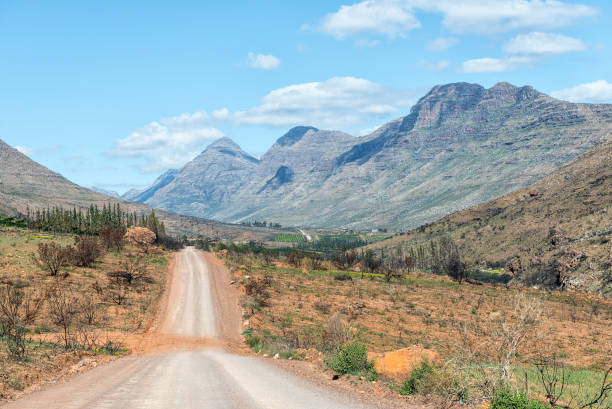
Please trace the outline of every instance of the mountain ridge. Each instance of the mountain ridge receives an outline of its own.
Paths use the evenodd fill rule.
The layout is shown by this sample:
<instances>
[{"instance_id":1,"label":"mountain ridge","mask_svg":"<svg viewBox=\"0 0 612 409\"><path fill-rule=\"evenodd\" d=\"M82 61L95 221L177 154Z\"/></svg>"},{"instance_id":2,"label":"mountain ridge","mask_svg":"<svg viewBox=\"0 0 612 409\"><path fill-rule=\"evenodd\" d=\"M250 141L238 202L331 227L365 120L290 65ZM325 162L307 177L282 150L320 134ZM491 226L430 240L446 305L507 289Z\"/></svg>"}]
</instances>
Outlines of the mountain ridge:
<instances>
[{"instance_id":1,"label":"mountain ridge","mask_svg":"<svg viewBox=\"0 0 612 409\"><path fill-rule=\"evenodd\" d=\"M558 167L567 163L599 141L612 130L612 104L578 104L557 100L528 86L519 87L501 81L488 89L478 84L454 83L435 86L415 104L407 115L385 124L367 136L356 137L337 131L322 130L306 126L294 127L278 139L259 161L245 166L218 149L212 162L226 170L222 178L207 178L209 163L189 162L189 176L182 170L182 188L175 180L155 193L147 203L177 212L234 222L257 220L271 220L285 225L354 228L384 227L406 229L430 222L453 212L503 195L537 181ZM209 196L199 193L219 190L223 193ZM189 185L191 190L185 199L183 190ZM236 178L227 176L233 168Z\"/></svg>"}]
</instances>

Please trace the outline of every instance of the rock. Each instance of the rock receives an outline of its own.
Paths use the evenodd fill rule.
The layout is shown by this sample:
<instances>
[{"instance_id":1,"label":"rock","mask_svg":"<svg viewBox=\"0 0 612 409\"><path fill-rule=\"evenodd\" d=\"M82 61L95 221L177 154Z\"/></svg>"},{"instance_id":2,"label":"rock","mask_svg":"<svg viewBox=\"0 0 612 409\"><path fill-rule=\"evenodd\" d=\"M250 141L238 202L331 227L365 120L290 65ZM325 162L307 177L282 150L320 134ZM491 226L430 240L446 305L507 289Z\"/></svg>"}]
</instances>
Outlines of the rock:
<instances>
[{"instance_id":1,"label":"rock","mask_svg":"<svg viewBox=\"0 0 612 409\"><path fill-rule=\"evenodd\" d=\"M412 370L421 365L424 360L434 363L440 363L441 359L437 352L426 349L419 345L415 345L410 347L385 353L376 357L374 362L376 371L384 376L398 380L404 380L409 376Z\"/></svg>"},{"instance_id":2,"label":"rock","mask_svg":"<svg viewBox=\"0 0 612 409\"><path fill-rule=\"evenodd\" d=\"M157 237L154 232L147 228L141 227L132 226L126 231L124 238L127 242L139 245L143 245L145 246L154 243Z\"/></svg>"}]
</instances>

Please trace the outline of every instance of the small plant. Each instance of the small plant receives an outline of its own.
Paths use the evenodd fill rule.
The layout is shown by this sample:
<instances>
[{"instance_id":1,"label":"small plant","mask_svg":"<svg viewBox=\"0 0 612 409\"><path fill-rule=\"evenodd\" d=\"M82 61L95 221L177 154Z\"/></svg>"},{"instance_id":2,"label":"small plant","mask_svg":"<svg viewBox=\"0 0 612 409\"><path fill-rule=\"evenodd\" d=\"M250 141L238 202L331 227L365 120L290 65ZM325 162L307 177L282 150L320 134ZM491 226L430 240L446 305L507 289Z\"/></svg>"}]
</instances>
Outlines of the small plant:
<instances>
[{"instance_id":1,"label":"small plant","mask_svg":"<svg viewBox=\"0 0 612 409\"><path fill-rule=\"evenodd\" d=\"M496 391L495 395L492 398L490 408L493 409L546 409L550 407L536 400L532 400L527 397L525 393L513 391L507 388L503 388Z\"/></svg>"},{"instance_id":2,"label":"small plant","mask_svg":"<svg viewBox=\"0 0 612 409\"><path fill-rule=\"evenodd\" d=\"M253 335L247 335L245 341L245 342L254 352L258 353L263 349L264 343L263 339L261 337Z\"/></svg>"},{"instance_id":3,"label":"small plant","mask_svg":"<svg viewBox=\"0 0 612 409\"><path fill-rule=\"evenodd\" d=\"M338 348L327 362L327 364L331 369L340 374L356 374L363 371L367 371L372 368L373 364L367 360L367 346L357 341L352 341L354 342L346 343Z\"/></svg>"},{"instance_id":4,"label":"small plant","mask_svg":"<svg viewBox=\"0 0 612 409\"><path fill-rule=\"evenodd\" d=\"M431 376L435 367L426 360L424 360L419 367L416 368L410 373L410 377L401 385L399 392L402 395L411 395L417 393L419 389L420 385L427 381L427 378Z\"/></svg>"}]
</instances>

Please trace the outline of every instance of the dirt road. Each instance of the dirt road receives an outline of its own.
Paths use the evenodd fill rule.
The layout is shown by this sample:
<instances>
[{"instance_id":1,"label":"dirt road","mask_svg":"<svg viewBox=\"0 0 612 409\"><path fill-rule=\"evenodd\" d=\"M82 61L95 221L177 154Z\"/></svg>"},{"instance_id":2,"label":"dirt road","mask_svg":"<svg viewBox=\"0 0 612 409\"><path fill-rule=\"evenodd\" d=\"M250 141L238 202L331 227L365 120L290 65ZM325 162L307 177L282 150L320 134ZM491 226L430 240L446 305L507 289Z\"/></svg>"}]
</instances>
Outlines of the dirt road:
<instances>
[{"instance_id":1,"label":"dirt road","mask_svg":"<svg viewBox=\"0 0 612 409\"><path fill-rule=\"evenodd\" d=\"M330 409L367 408L364 404L324 388L318 387L279 368L262 359L231 354L220 348L203 346L175 352L127 357L76 376L67 382L27 396L4 407L8 409L42 408L47 409L98 409L117 408L150 409L243 408L248 409L279 408L305 408ZM188 248L178 254L167 299L159 321L159 337L169 334L174 338L181 336L191 338L208 338L222 345L236 340L240 330L240 311L236 297L229 284L229 273L214 257Z\"/></svg>"}]
</instances>

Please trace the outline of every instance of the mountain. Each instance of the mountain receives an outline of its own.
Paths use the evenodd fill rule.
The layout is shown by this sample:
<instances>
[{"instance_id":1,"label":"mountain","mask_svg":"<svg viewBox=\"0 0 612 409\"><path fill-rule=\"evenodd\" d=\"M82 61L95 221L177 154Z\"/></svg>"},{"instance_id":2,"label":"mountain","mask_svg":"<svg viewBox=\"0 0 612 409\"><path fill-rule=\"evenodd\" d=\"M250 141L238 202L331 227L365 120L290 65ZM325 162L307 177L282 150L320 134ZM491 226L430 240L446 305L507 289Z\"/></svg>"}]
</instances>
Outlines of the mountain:
<instances>
[{"instance_id":1,"label":"mountain","mask_svg":"<svg viewBox=\"0 0 612 409\"><path fill-rule=\"evenodd\" d=\"M229 200L258 167L259 160L246 153L229 138L222 138L209 145L203 152L185 166L174 178L170 183L156 191L145 203L157 207L163 203L164 210L191 215L216 213L221 205Z\"/></svg>"},{"instance_id":2,"label":"mountain","mask_svg":"<svg viewBox=\"0 0 612 409\"><path fill-rule=\"evenodd\" d=\"M91 189L92 190L95 192L102 194L106 196L117 198L120 198L120 196L117 192L113 191L107 190L103 188L95 186L92 186Z\"/></svg>"},{"instance_id":3,"label":"mountain","mask_svg":"<svg viewBox=\"0 0 612 409\"><path fill-rule=\"evenodd\" d=\"M43 209L54 206L60 206L66 208L87 208L92 204L100 207L109 203L120 203L122 208L126 211L149 214L153 208L145 204L129 202L101 194L77 185L60 175L39 164L0 140L0 215L9 216L24 216L29 210ZM168 233L177 234L201 235L205 237L219 236L223 238L235 240L263 240L272 238L281 231L267 228L261 228L228 224L187 216L180 215L159 211L158 216L165 222Z\"/></svg>"},{"instance_id":4,"label":"mountain","mask_svg":"<svg viewBox=\"0 0 612 409\"><path fill-rule=\"evenodd\" d=\"M0 202L5 214L14 216L26 213L28 207L32 209L39 208L45 208L51 205L59 205L65 207L88 207L90 203L101 205L108 202L108 197L75 184L58 174L37 163L0 140Z\"/></svg>"},{"instance_id":5,"label":"mountain","mask_svg":"<svg viewBox=\"0 0 612 409\"><path fill-rule=\"evenodd\" d=\"M414 247L443 236L452 236L466 258L477 264L485 264L492 267L505 267L506 272L513 274L523 284L549 287L560 287L611 295L612 289L612 135L607 140L535 184L484 204L455 213L427 226L376 244L374 248Z\"/></svg>"},{"instance_id":6,"label":"mountain","mask_svg":"<svg viewBox=\"0 0 612 409\"><path fill-rule=\"evenodd\" d=\"M174 180L179 171L175 169L170 169L161 175L154 181L152 185L145 189L141 190L132 189L125 193L121 198L125 200L137 202L144 202L149 199L160 189L164 187Z\"/></svg>"},{"instance_id":7,"label":"mountain","mask_svg":"<svg viewBox=\"0 0 612 409\"><path fill-rule=\"evenodd\" d=\"M280 138L259 161L245 158L239 147L232 143L230 150L209 149L182 169L173 181L158 191L144 203L176 212L226 221L269 220L288 225L359 228L386 227L393 229L407 229L436 220L455 211L488 201L531 184L573 159L603 139L612 129L612 105L571 103L554 99L528 86L519 87L506 83L499 83L488 89L476 84L454 83L434 87L413 107L408 115L385 124L370 135L357 138L341 132L321 130L311 127L295 127ZM221 144L231 145L225 138Z\"/></svg>"}]
</instances>

